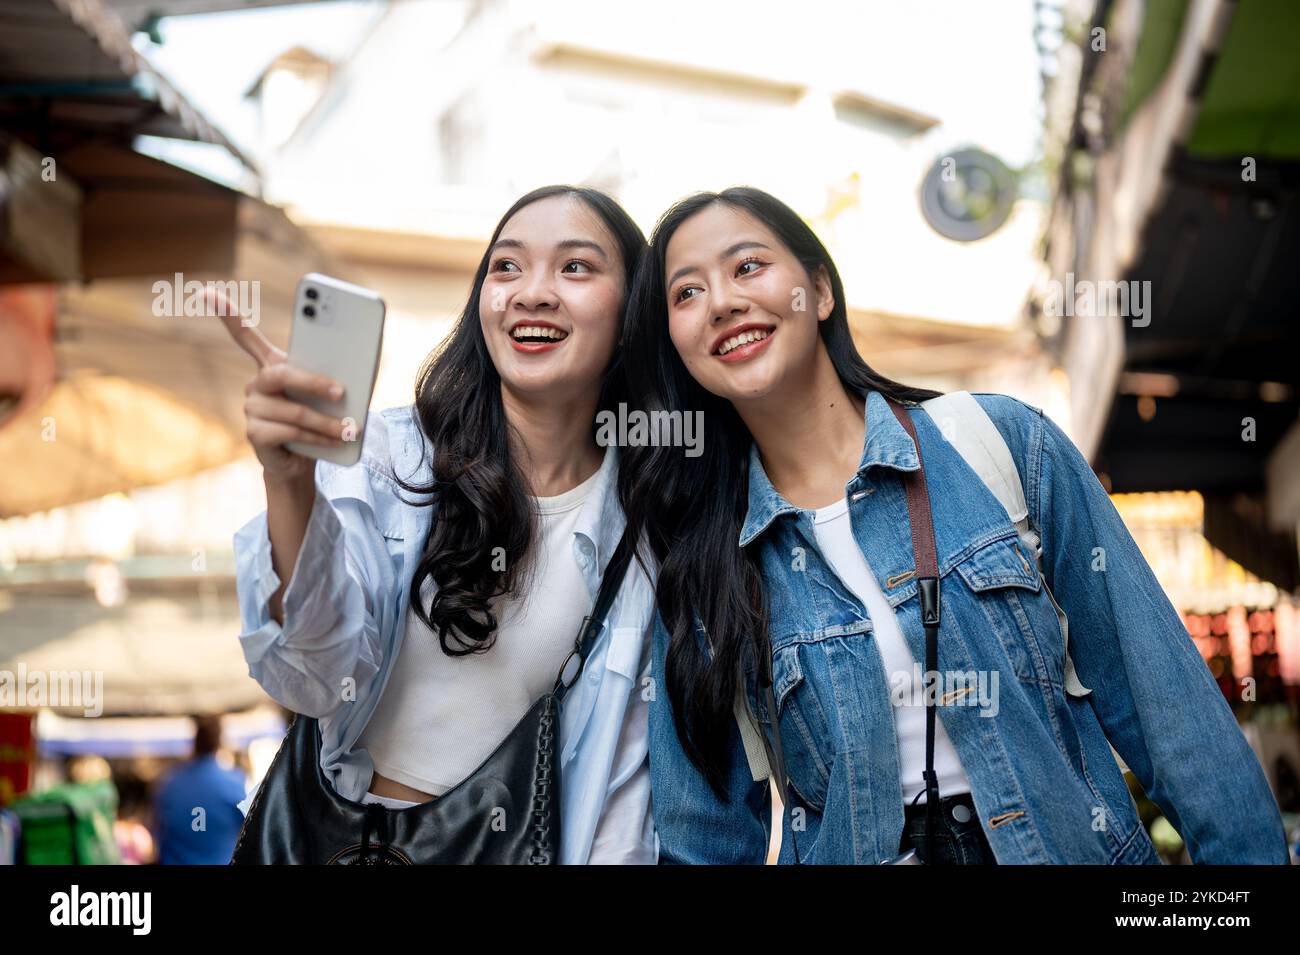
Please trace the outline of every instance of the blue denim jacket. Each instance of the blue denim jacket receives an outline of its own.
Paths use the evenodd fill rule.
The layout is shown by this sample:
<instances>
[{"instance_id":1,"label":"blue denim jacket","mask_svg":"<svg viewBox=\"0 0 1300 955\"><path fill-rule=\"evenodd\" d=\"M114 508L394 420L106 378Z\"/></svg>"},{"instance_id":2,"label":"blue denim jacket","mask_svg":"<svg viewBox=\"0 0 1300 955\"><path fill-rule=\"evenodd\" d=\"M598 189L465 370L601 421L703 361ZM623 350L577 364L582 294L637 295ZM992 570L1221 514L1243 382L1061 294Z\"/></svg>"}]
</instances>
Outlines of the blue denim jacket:
<instances>
[{"instance_id":1,"label":"blue denim jacket","mask_svg":"<svg viewBox=\"0 0 1300 955\"><path fill-rule=\"evenodd\" d=\"M1043 573L1069 620L1069 651L1083 686L1070 693L1064 678L1065 640L1054 607L1006 512L921 408L908 405L920 441L934 515L942 605L937 671L959 684L995 690L994 694L955 692L936 712L958 753L989 843L1001 863L1159 863L1110 747L1117 752L1183 837L1196 863L1288 862L1281 817L1260 766L1176 612L1081 453L1043 412L1007 396L979 393L977 399L1006 440L1022 477L1031 518L1043 537ZM793 793L784 816L780 862L792 861L792 837L806 863L879 863L897 856L904 818L890 690L867 612L819 554L810 511L795 508L773 489L755 447L751 452L748 508L738 545L758 549L769 605L776 715ZM770 793L767 781L754 782L733 720L729 803L718 800L677 740L667 693L650 704L651 787L662 862L762 863L767 846ZM858 472L846 486L853 535L895 612L915 661L925 661L902 472L919 468L916 446L877 391L866 402L866 441ZM658 619L652 645L655 684L663 687L667 633ZM772 718L750 681L749 705L769 735Z\"/></svg>"}]
</instances>

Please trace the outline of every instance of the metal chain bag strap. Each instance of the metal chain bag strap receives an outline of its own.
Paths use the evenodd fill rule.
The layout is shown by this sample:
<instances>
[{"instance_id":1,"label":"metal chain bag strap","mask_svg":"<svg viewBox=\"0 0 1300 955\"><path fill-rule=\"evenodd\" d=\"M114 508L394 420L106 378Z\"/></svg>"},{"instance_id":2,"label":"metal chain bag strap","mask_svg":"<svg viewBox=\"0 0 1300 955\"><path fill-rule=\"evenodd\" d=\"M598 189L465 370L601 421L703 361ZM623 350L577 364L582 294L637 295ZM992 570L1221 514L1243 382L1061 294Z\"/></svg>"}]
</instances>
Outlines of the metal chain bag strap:
<instances>
[{"instance_id":1,"label":"metal chain bag strap","mask_svg":"<svg viewBox=\"0 0 1300 955\"><path fill-rule=\"evenodd\" d=\"M630 562L633 550L626 532L606 567L593 610L584 619L574 646L562 666L553 689L538 699L499 745L469 777L437 799L404 809L357 803L338 794L320 766L321 739L317 719L297 714L255 797L236 844L230 864L557 864L560 829L560 778L557 753L560 703L586 662Z\"/></svg>"},{"instance_id":2,"label":"metal chain bag strap","mask_svg":"<svg viewBox=\"0 0 1300 955\"><path fill-rule=\"evenodd\" d=\"M890 398L888 403L895 416L913 440L920 466L915 472L902 472L911 529L918 596L925 635L926 673L937 672L937 646L940 621L940 601L937 553L929 495L921 453L921 446L912 420L901 404ZM793 805L776 716L777 711L772 688L772 667L769 653L760 672L759 682L774 728L771 741L764 734L763 741L778 790L787 806ZM937 822L936 814L940 795L934 765L934 747L936 728L933 694L926 693L926 740L924 777L926 801L926 858L934 859L934 838ZM893 864L920 864L916 851L911 849L889 862ZM791 836L794 864L801 864L797 842L792 831Z\"/></svg>"}]
</instances>

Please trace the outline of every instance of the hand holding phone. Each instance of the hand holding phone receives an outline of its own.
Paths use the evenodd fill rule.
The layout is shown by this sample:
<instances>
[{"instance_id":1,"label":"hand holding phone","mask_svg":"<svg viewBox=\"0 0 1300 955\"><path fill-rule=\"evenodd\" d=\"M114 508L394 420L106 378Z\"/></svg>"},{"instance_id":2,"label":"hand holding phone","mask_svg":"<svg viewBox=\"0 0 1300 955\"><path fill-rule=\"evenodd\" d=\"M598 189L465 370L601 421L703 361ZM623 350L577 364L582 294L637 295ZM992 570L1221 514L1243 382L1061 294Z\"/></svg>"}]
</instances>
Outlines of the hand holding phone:
<instances>
[{"instance_id":1,"label":"hand holding phone","mask_svg":"<svg viewBox=\"0 0 1300 955\"><path fill-rule=\"evenodd\" d=\"M314 486L314 459L293 453L284 446L293 440L319 443L324 446L341 446L342 422L317 415L313 410L286 397L285 388L291 384L301 390L315 390L324 397L330 395L339 383L289 366L287 354L272 343L254 327L244 324L238 310L222 293L209 289L207 293L209 312L220 317L233 341L257 363L258 371L245 388L246 435L261 464L268 483Z\"/></svg>"},{"instance_id":2,"label":"hand holding phone","mask_svg":"<svg viewBox=\"0 0 1300 955\"><path fill-rule=\"evenodd\" d=\"M342 422L339 445L325 445L308 440L292 440L285 445L294 453L343 465L355 464L360 457L366 419L378 369L386 307L377 292L317 273L310 273L301 280L297 291L287 364L306 373L338 383L343 390L338 394L286 380L283 393L323 416ZM306 421L320 420L307 415Z\"/></svg>"},{"instance_id":3,"label":"hand holding phone","mask_svg":"<svg viewBox=\"0 0 1300 955\"><path fill-rule=\"evenodd\" d=\"M244 324L237 311L226 303L211 303L235 342L256 361L260 369L245 389L246 434L270 480L295 482L314 473L314 458L324 458L346 465L359 460L366 411L373 388L382 333L384 305L375 293L312 272L300 282L295 299L295 314L290 355L275 346L255 328ZM317 320L323 303L324 321ZM330 292L322 301L323 289Z\"/></svg>"},{"instance_id":4,"label":"hand holding phone","mask_svg":"<svg viewBox=\"0 0 1300 955\"><path fill-rule=\"evenodd\" d=\"M246 388L246 433L269 479L292 481L306 478L314 472L315 456L302 454L290 448L289 444L334 449L343 448L344 421L317 411L287 394L291 387L296 394L315 394L322 400L333 400L332 396L342 394L341 385L326 377L307 372L288 363L286 355L277 349L278 356L272 356Z\"/></svg>"}]
</instances>

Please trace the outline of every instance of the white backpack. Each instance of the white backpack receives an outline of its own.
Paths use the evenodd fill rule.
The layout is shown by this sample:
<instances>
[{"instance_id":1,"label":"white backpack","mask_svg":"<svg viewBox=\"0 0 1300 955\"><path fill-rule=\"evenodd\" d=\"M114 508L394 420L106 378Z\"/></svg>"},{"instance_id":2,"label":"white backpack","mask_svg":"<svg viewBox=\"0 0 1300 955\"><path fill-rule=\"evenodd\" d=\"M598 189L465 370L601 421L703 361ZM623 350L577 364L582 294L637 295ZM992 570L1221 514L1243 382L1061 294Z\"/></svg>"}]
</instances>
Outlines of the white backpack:
<instances>
[{"instance_id":1,"label":"white backpack","mask_svg":"<svg viewBox=\"0 0 1300 955\"><path fill-rule=\"evenodd\" d=\"M1004 439L982 407L968 391L956 391L920 403L939 428L945 439L956 449L967 464L980 478L1003 506L1026 547L1035 557L1040 580L1057 613L1065 643L1065 688L1072 696L1085 696L1093 691L1081 684L1068 651L1068 620L1055 599L1042 572L1042 548L1040 536L1031 526L1021 478ZM745 695L742 689L737 695L735 712L753 779L757 782L770 776L769 762L759 729L745 701Z\"/></svg>"}]
</instances>

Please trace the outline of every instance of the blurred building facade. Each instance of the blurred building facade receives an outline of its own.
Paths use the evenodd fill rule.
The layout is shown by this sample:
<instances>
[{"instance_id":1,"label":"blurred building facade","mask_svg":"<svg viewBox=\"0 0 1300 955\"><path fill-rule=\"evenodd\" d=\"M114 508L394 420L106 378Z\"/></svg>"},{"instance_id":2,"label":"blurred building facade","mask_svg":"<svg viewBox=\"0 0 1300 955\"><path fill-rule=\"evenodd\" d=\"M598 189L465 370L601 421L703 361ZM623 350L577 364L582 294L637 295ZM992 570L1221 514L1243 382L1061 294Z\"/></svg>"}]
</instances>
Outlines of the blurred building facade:
<instances>
[{"instance_id":1,"label":"blurred building facade","mask_svg":"<svg viewBox=\"0 0 1300 955\"><path fill-rule=\"evenodd\" d=\"M1018 198L1005 224L981 241L957 242L936 232L922 212L921 189L929 169L968 141L945 121L942 97L920 103L880 94L865 84L849 47L834 46L823 57L812 54L839 17L812 18L787 8L739 37L725 11L672 3L656 17L670 23L690 22L692 35L726 37L728 41L682 49L673 31L632 30L594 5L490 2L390 5L375 19L347 61L328 66L291 50L271 63L255 87L259 115L279 118L255 150L265 170L265 194L368 282L386 294L397 317L386 348L383 397L406 401L414 369L464 297L484 242L501 211L529 188L556 181L590 184L613 194L647 230L672 201L695 191L745 183L763 188L787 201L817 229L842 270L854 332L867 359L888 373L945 387L1010 387L1033 403L1055 405L1047 370L1022 315L1025 291L1035 272L1043 203ZM415 348L403 348L406 316L414 320ZM913 66L918 73L938 64L920 55ZM319 91L308 105L303 89ZM407 391L388 389L392 377Z\"/></svg>"}]
</instances>

